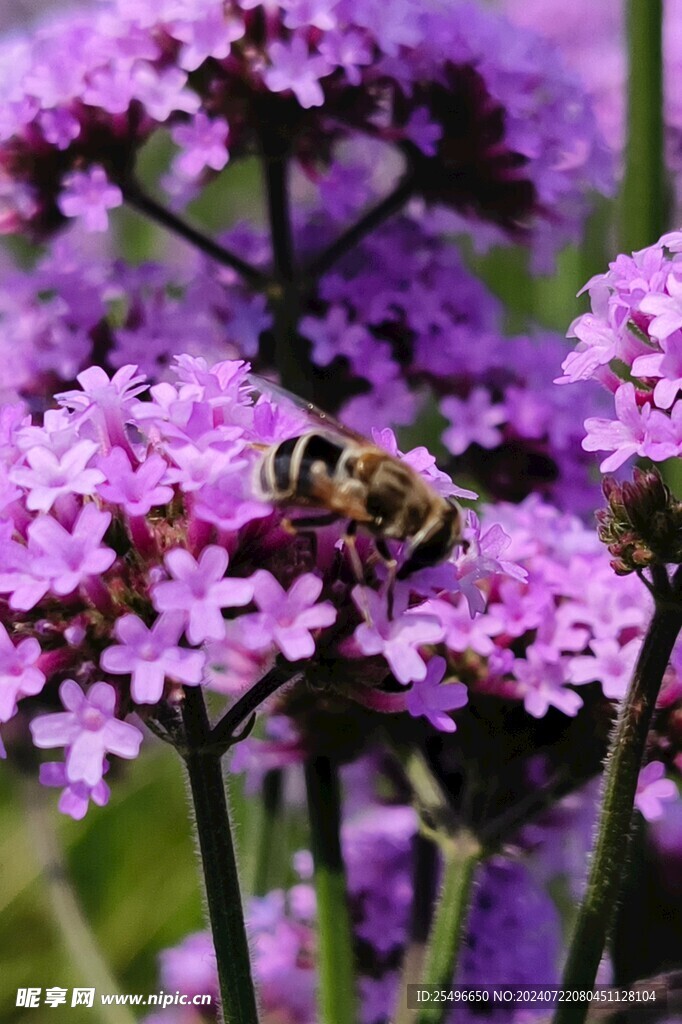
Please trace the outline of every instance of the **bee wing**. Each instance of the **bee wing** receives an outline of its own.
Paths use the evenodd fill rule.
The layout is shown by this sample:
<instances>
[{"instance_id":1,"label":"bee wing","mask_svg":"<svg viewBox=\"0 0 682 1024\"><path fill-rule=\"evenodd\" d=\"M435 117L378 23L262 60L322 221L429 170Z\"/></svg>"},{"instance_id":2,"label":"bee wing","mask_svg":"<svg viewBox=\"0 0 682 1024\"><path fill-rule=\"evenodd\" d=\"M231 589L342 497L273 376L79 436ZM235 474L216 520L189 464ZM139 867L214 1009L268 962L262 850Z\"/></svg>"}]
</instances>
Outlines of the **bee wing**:
<instances>
[{"instance_id":1,"label":"bee wing","mask_svg":"<svg viewBox=\"0 0 682 1024\"><path fill-rule=\"evenodd\" d=\"M298 411L304 412L311 423L311 427L316 426L329 435L365 446L376 447L364 436L354 431L340 422L335 417L277 384L258 375L249 372L247 378L255 396L262 395L275 397L279 403L287 403Z\"/></svg>"}]
</instances>

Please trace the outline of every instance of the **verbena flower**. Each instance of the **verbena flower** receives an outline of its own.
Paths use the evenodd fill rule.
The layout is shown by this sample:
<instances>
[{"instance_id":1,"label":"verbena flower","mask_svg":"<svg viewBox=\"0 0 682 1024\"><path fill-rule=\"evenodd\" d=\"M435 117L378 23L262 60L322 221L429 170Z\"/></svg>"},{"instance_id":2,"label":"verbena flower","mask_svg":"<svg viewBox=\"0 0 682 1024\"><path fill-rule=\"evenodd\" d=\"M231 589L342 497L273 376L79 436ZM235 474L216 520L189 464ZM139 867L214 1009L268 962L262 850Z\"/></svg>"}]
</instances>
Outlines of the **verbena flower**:
<instances>
[{"instance_id":1,"label":"verbena flower","mask_svg":"<svg viewBox=\"0 0 682 1024\"><path fill-rule=\"evenodd\" d=\"M137 152L158 127L167 125L182 151L174 167L186 180L221 170L229 157L240 157L254 149L258 130L285 123L295 158L321 172L338 142L365 134L398 150L410 169L417 195L452 207L468 219L488 221L515 239L539 234L551 250L573 235L586 210L587 189L609 189L610 165L589 106L555 52L492 12L470 4L395 7L388 19L381 5L349 0L341 4L248 4L208 0L181 9L174 4L112 0L96 12L65 14L40 28L31 39L5 43L2 86L6 100L0 140L0 165L6 182L2 228L50 232L66 217L79 216L90 230L101 230L128 187Z\"/></svg>"},{"instance_id":2,"label":"verbena flower","mask_svg":"<svg viewBox=\"0 0 682 1024\"><path fill-rule=\"evenodd\" d=\"M613 395L614 418L589 417L585 422L586 435L583 441L584 450L612 452L601 462L602 472L615 470L633 456L644 456L656 461L678 456L682 451L682 413L678 400L681 377L682 319L680 300L682 273L682 236L675 232L664 236L654 245L628 256L620 254L605 274L597 275L585 286L591 297L592 312L578 317L570 331L579 340L576 350L565 359L560 384L596 379Z\"/></svg>"},{"instance_id":3,"label":"verbena flower","mask_svg":"<svg viewBox=\"0 0 682 1024\"><path fill-rule=\"evenodd\" d=\"M396 700L395 683L411 684L410 710L449 732L455 727L447 712L465 704L464 687L443 683L432 655L446 628L437 613L420 611L447 587L460 593L474 615L482 611L486 579L499 573L523 574L501 558L504 537L495 527L482 534L474 524L470 550L458 550L437 570L423 570L395 586L393 607L369 537L358 537L358 550L367 572L361 588L340 544L344 522L318 530L316 539L283 529L284 511L271 508L254 490L254 476L264 448L309 429L305 415L284 400L256 392L243 362L225 361L214 365L182 355L173 366L176 383L148 385L135 366L123 366L111 378L97 366L79 372L78 387L58 395L60 406L34 423L20 406L6 407L0 415L2 465L11 484L1 516L0 589L4 629L0 642L0 718L5 722L24 709L31 711L33 740L38 747L65 746L67 786L60 805L81 816L90 800L102 803L105 791L98 789L106 755L135 757L142 733L123 719L135 710L159 730L164 714L157 706L181 700L180 686L204 685L235 697L259 679L280 658L299 667L310 682L326 675L341 700L369 704L388 712L407 710L404 695ZM424 448L404 456L441 494L457 491ZM389 430L379 439L397 456L396 440ZM307 682L289 696L306 704ZM37 715L56 706L57 689L66 711ZM402 562L404 545L396 544L395 555ZM60 770L48 772L53 785Z\"/></svg>"}]
</instances>

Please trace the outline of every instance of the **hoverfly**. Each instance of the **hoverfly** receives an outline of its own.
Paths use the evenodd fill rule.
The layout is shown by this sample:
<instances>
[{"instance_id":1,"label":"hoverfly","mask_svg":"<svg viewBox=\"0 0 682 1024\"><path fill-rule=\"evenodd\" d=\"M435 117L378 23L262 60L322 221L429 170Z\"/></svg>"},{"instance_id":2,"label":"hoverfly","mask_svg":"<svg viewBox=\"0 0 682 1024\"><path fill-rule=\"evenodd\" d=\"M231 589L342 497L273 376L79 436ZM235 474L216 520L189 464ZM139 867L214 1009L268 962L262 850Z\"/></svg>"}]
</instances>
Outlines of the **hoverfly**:
<instances>
[{"instance_id":1,"label":"hoverfly","mask_svg":"<svg viewBox=\"0 0 682 1024\"><path fill-rule=\"evenodd\" d=\"M307 431L265 449L256 469L256 487L263 498L277 505L316 509L327 513L310 519L295 519L292 525L309 527L322 526L341 519L349 520L346 538L357 577L362 581L362 567L354 547L353 539L358 527L367 531L374 537L378 554L395 572L395 561L386 544L387 539L406 543L406 558L396 575L401 580L419 569L435 565L445 560L462 538L462 510L454 499L442 496L413 468L360 435L348 429L312 405L301 402L281 389L251 376L250 381L263 393L271 392L305 408L311 421L319 422L319 428Z\"/></svg>"}]
</instances>

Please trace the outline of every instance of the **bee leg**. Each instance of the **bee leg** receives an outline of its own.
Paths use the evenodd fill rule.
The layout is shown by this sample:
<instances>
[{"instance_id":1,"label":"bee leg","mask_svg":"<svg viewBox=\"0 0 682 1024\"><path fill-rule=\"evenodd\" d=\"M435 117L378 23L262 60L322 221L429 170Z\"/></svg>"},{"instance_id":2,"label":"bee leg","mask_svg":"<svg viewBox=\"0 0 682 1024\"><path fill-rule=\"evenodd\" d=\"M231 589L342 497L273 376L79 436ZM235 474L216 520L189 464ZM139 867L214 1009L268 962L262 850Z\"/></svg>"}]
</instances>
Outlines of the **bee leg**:
<instances>
[{"instance_id":1,"label":"bee leg","mask_svg":"<svg viewBox=\"0 0 682 1024\"><path fill-rule=\"evenodd\" d=\"M359 556L355 542L355 538L358 522L351 520L344 535L343 542L348 553L352 569L355 577L360 587L362 613L366 623L371 627L373 626L370 610L364 596L365 575L363 566Z\"/></svg>"},{"instance_id":2,"label":"bee leg","mask_svg":"<svg viewBox=\"0 0 682 1024\"><path fill-rule=\"evenodd\" d=\"M385 564L387 569L387 608L389 621L393 619L395 585L397 576L397 562L391 553L385 541L381 538L377 538L375 544L378 553Z\"/></svg>"}]
</instances>

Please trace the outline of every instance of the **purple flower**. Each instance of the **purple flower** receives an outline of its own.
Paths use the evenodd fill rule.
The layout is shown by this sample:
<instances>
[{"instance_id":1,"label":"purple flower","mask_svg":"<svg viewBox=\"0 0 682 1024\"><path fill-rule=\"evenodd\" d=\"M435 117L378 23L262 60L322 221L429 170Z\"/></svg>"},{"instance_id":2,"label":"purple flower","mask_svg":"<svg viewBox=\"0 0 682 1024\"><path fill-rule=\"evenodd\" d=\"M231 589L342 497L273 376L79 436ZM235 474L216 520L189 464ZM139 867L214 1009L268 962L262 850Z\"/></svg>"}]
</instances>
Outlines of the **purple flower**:
<instances>
[{"instance_id":1,"label":"purple flower","mask_svg":"<svg viewBox=\"0 0 682 1024\"><path fill-rule=\"evenodd\" d=\"M101 780L91 787L82 781L70 782L67 776L66 765L61 762L48 762L40 765L39 778L42 785L49 787L64 787L58 803L59 810L76 820L81 820L87 812L90 801L101 807L108 803L110 796L110 790L107 784ZM105 759L103 771L107 772L108 766Z\"/></svg>"},{"instance_id":2,"label":"purple flower","mask_svg":"<svg viewBox=\"0 0 682 1024\"><path fill-rule=\"evenodd\" d=\"M665 283L667 294L650 294L645 296L639 304L640 311L653 317L647 327L648 334L660 342L682 328L682 280L678 280L676 273L670 273Z\"/></svg>"},{"instance_id":3,"label":"purple flower","mask_svg":"<svg viewBox=\"0 0 682 1024\"><path fill-rule=\"evenodd\" d=\"M134 759L138 754L143 735L136 727L115 717L116 690L107 683L98 682L91 686L86 695L74 680L64 680L59 690L62 703L68 711L35 717L30 724L34 744L41 749L66 746L66 777L69 783L83 782L94 788L102 779L105 754L110 753L126 759Z\"/></svg>"},{"instance_id":4,"label":"purple flower","mask_svg":"<svg viewBox=\"0 0 682 1024\"><path fill-rule=\"evenodd\" d=\"M83 440L69 449L60 457L47 448L40 446L30 448L25 455L28 466L17 466L12 470L9 478L29 491L26 503L27 509L48 513L59 496L71 494L92 494L96 486L105 478L98 468L87 468L98 447L94 442Z\"/></svg>"},{"instance_id":5,"label":"purple flower","mask_svg":"<svg viewBox=\"0 0 682 1024\"><path fill-rule=\"evenodd\" d=\"M176 645L183 631L184 619L183 614L169 613L159 617L150 629L136 615L126 615L117 620L114 630L115 636L122 644L105 648L100 659L100 667L113 674L128 674L132 675L131 694L136 703L156 704L162 697L166 678L189 685L197 685L202 681L205 653L181 648Z\"/></svg>"},{"instance_id":6,"label":"purple flower","mask_svg":"<svg viewBox=\"0 0 682 1024\"><path fill-rule=\"evenodd\" d=\"M635 798L635 806L647 821L653 821L661 819L665 813L663 804L667 801L679 799L678 789L674 781L665 777L665 765L659 761L652 761L640 771Z\"/></svg>"},{"instance_id":7,"label":"purple flower","mask_svg":"<svg viewBox=\"0 0 682 1024\"><path fill-rule=\"evenodd\" d=\"M100 511L92 504L88 504L81 510L71 531L67 530L51 516L42 515L32 522L28 528L29 550L33 557L33 563L37 576L50 580L50 588L56 595L70 595L87 577L100 575L111 567L116 558L115 551L99 545L111 521L111 513Z\"/></svg>"},{"instance_id":8,"label":"purple flower","mask_svg":"<svg viewBox=\"0 0 682 1024\"><path fill-rule=\"evenodd\" d=\"M127 514L134 517L146 515L152 507L165 505L171 501L174 493L172 488L160 483L168 468L166 461L159 455L153 454L144 460L136 469L132 468L129 457L125 451L119 447L114 447L109 453L98 461L98 468L103 471L101 475L104 482L98 484L97 491L106 501L122 506Z\"/></svg>"},{"instance_id":9,"label":"purple flower","mask_svg":"<svg viewBox=\"0 0 682 1024\"><path fill-rule=\"evenodd\" d=\"M58 199L58 205L65 217L80 217L87 231L96 232L105 232L108 228L108 210L121 206L124 200L120 188L109 181L103 168L99 166L94 166L83 172L76 171L64 177L63 188Z\"/></svg>"},{"instance_id":10,"label":"purple flower","mask_svg":"<svg viewBox=\"0 0 682 1024\"><path fill-rule=\"evenodd\" d=\"M173 580L157 584L152 591L152 600L157 611L164 612L181 611L184 615L185 629L188 641L195 646L205 640L221 640L226 630L222 612L224 608L238 607L248 604L254 596L254 584L252 580L225 577L229 559L227 551L215 545L204 548L197 562L188 551L176 548L166 554L164 563Z\"/></svg>"},{"instance_id":11,"label":"purple flower","mask_svg":"<svg viewBox=\"0 0 682 1024\"><path fill-rule=\"evenodd\" d=\"M300 35L293 35L288 43L277 41L272 43L268 49L270 64L263 76L266 85L274 92L292 91L303 108L321 106L324 101L324 94L319 79L329 74L333 69L322 55L310 55L307 43Z\"/></svg>"},{"instance_id":12,"label":"purple flower","mask_svg":"<svg viewBox=\"0 0 682 1024\"><path fill-rule=\"evenodd\" d=\"M242 643L250 650L262 650L275 643L290 662L312 657L316 644L310 631L331 625L336 620L336 611L330 602L326 601L316 604L323 586L322 580L310 573L299 576L287 592L268 571L258 570L253 577L253 595L260 612L248 616L243 621Z\"/></svg>"},{"instance_id":13,"label":"purple flower","mask_svg":"<svg viewBox=\"0 0 682 1024\"><path fill-rule=\"evenodd\" d=\"M618 419L614 421L598 418L590 418L585 421L586 436L582 447L587 451L611 451L615 452L600 464L601 472L610 472L618 468L632 455L649 456L653 459L662 459L674 456L677 450L672 426L667 418L654 410L648 403L641 407L637 404L635 386L627 381L617 389L615 396L615 409Z\"/></svg>"},{"instance_id":14,"label":"purple flower","mask_svg":"<svg viewBox=\"0 0 682 1024\"><path fill-rule=\"evenodd\" d=\"M518 685L518 694L523 697L524 706L528 714L536 718L542 718L552 705L568 716L575 716L583 703L579 695L566 687L567 680L565 667L562 661L548 662L531 646L526 652L524 659L516 658L513 669Z\"/></svg>"},{"instance_id":15,"label":"purple flower","mask_svg":"<svg viewBox=\"0 0 682 1024\"><path fill-rule=\"evenodd\" d=\"M182 16L170 26L170 34L184 44L181 50L179 60L180 66L187 71L193 71L200 67L210 56L221 61L230 55L232 42L243 37L245 28L242 20L228 14L222 6L216 6L212 9L204 5L193 10L191 4L187 10L191 16L185 20Z\"/></svg>"},{"instance_id":16,"label":"purple flower","mask_svg":"<svg viewBox=\"0 0 682 1024\"><path fill-rule=\"evenodd\" d=\"M135 64L131 77L132 94L143 103L150 116L159 122L165 122L173 112L178 111L194 114L200 109L200 99L195 93L186 88L187 74L178 68L170 67L159 71L151 64L139 61Z\"/></svg>"},{"instance_id":17,"label":"purple flower","mask_svg":"<svg viewBox=\"0 0 682 1024\"><path fill-rule=\"evenodd\" d=\"M15 714L17 701L23 697L36 695L41 692L46 680L45 674L36 666L41 654L40 644L37 639L30 637L22 640L15 646L12 642L4 626L0 623L0 722L6 722Z\"/></svg>"},{"instance_id":18,"label":"purple flower","mask_svg":"<svg viewBox=\"0 0 682 1024\"><path fill-rule=\"evenodd\" d=\"M605 697L614 700L620 700L625 696L642 643L641 638L635 638L622 646L613 637L604 639L591 639L590 644L594 656L580 656L569 659L568 678L572 683L577 684L600 681Z\"/></svg>"},{"instance_id":19,"label":"purple flower","mask_svg":"<svg viewBox=\"0 0 682 1024\"><path fill-rule=\"evenodd\" d=\"M407 711L414 717L423 716L437 729L444 732L455 732L456 724L446 712L463 707L468 702L468 691L464 684L457 682L442 685L442 680L446 672L447 664L444 658L435 655L429 661L425 678L419 683L414 683L406 696Z\"/></svg>"},{"instance_id":20,"label":"purple flower","mask_svg":"<svg viewBox=\"0 0 682 1024\"><path fill-rule=\"evenodd\" d=\"M389 620L385 600L369 588L356 586L353 591L353 599L359 610L369 616L369 621L361 623L355 630L354 638L360 651L366 655L383 655L397 680L404 684L424 681L427 676L427 665L418 647L442 641L445 632L442 624L436 616L394 609L394 617Z\"/></svg>"},{"instance_id":21,"label":"purple flower","mask_svg":"<svg viewBox=\"0 0 682 1024\"><path fill-rule=\"evenodd\" d=\"M475 388L467 399L459 399L453 396L445 399L441 402L441 410L444 416L450 420L452 425L443 433L443 442L451 453L455 455L461 454L472 444L476 443L485 448L494 448L502 441L502 434L497 428L507 420L507 413L503 406L492 403L488 391L483 388Z\"/></svg>"},{"instance_id":22,"label":"purple flower","mask_svg":"<svg viewBox=\"0 0 682 1024\"><path fill-rule=\"evenodd\" d=\"M199 111L190 122L179 124L171 130L171 138L183 151L174 162L174 169L182 177L191 181L199 177L205 167L219 172L228 163L229 155L226 144L229 132L228 124L223 119L211 119L205 114Z\"/></svg>"}]
</instances>

